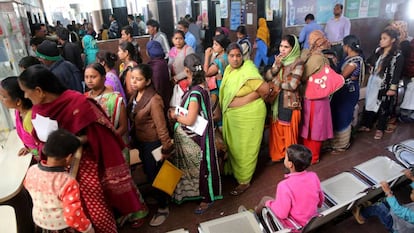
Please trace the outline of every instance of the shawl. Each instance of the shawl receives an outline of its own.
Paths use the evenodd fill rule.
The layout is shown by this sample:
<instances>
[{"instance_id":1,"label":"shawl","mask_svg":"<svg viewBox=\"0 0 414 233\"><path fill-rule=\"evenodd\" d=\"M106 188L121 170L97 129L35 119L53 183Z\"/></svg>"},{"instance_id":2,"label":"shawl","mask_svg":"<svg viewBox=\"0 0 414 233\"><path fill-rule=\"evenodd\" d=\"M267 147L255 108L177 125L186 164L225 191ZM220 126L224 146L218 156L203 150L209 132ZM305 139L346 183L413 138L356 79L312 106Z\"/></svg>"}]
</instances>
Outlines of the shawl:
<instances>
[{"instance_id":1,"label":"shawl","mask_svg":"<svg viewBox=\"0 0 414 233\"><path fill-rule=\"evenodd\" d=\"M17 110L15 110L15 116L16 122L15 120L16 126L16 131L19 137L23 143L30 151L33 155L37 156L38 154L38 146L31 133L33 130L33 126L31 125L31 121L26 122L26 117L31 115L31 110L28 111L23 119L20 116L20 112Z\"/></svg>"},{"instance_id":2,"label":"shawl","mask_svg":"<svg viewBox=\"0 0 414 233\"><path fill-rule=\"evenodd\" d=\"M90 35L85 35L82 40L84 49L84 53L86 54L85 62L85 66L86 66L95 62L96 60L96 54L97 54L99 50L95 39Z\"/></svg>"},{"instance_id":3,"label":"shawl","mask_svg":"<svg viewBox=\"0 0 414 233\"><path fill-rule=\"evenodd\" d=\"M266 20L263 18L259 18L258 27L256 37L262 40L267 46L268 48L270 45L270 33L266 23Z\"/></svg>"},{"instance_id":4,"label":"shawl","mask_svg":"<svg viewBox=\"0 0 414 233\"><path fill-rule=\"evenodd\" d=\"M298 40L296 36L292 35L293 36L295 40L295 44L291 51L287 56L283 58L281 62L282 62L283 66L286 66L291 64L299 57L301 52L300 50L300 46Z\"/></svg>"},{"instance_id":5,"label":"shawl","mask_svg":"<svg viewBox=\"0 0 414 233\"><path fill-rule=\"evenodd\" d=\"M82 160L91 161L97 164L98 168L98 176L104 191L107 202L114 208L122 214L126 214L135 212L139 210L141 206L136 188L133 183L129 168L122 154L122 150L125 146L121 137L116 134L112 125L105 113L95 100L88 98L82 94L71 90L66 90L58 98L49 103L34 105L32 109L32 120L38 114L57 121L59 128L63 128L76 135L86 135L88 139L88 143L83 146ZM81 166L79 172L87 173L91 171L84 171ZM33 132L33 136L37 139L36 132Z\"/></svg>"},{"instance_id":6,"label":"shawl","mask_svg":"<svg viewBox=\"0 0 414 233\"><path fill-rule=\"evenodd\" d=\"M330 48L330 44L328 40L325 36L323 32L319 30L313 30L309 35L309 39L310 53L314 52L315 51L322 51L322 50Z\"/></svg>"}]
</instances>

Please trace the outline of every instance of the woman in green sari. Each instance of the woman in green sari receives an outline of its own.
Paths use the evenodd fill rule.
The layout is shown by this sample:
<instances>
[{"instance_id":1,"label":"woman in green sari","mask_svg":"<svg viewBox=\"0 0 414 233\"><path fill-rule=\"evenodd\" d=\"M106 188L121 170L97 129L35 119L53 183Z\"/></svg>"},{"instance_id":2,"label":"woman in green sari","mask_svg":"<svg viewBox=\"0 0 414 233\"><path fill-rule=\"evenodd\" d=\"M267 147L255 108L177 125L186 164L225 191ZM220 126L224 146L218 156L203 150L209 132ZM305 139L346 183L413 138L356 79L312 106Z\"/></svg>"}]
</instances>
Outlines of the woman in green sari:
<instances>
[{"instance_id":1,"label":"woman in green sari","mask_svg":"<svg viewBox=\"0 0 414 233\"><path fill-rule=\"evenodd\" d=\"M253 62L249 60L243 61L242 50L240 46L236 43L231 43L227 49L229 65L224 73L219 96L223 119L223 138L228 147L228 151L229 159L225 162L225 174L233 174L239 185L229 194L233 195L239 195L250 187L250 182L255 170L262 138L264 125L266 114L266 107L263 99L269 97L273 91L269 84L265 82L259 73Z\"/></svg>"}]
</instances>

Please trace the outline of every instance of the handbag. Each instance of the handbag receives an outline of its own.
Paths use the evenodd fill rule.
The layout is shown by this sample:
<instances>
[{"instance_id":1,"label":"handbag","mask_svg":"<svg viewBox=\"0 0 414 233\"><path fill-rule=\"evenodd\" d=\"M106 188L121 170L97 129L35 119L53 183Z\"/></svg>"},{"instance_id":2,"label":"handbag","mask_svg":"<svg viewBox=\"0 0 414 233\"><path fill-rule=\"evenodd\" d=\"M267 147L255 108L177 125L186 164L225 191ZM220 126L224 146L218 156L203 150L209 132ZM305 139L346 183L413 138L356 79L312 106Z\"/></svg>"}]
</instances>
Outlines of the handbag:
<instances>
[{"instance_id":1,"label":"handbag","mask_svg":"<svg viewBox=\"0 0 414 233\"><path fill-rule=\"evenodd\" d=\"M177 185L181 178L184 173L170 162L167 160L165 160L159 171L152 184L152 186L158 189L163 191L171 196L173 193Z\"/></svg>"},{"instance_id":2,"label":"handbag","mask_svg":"<svg viewBox=\"0 0 414 233\"><path fill-rule=\"evenodd\" d=\"M208 88L210 91L213 90L217 89L216 76L212 76L210 77L206 77L207 84Z\"/></svg>"},{"instance_id":3,"label":"handbag","mask_svg":"<svg viewBox=\"0 0 414 233\"><path fill-rule=\"evenodd\" d=\"M170 100L170 105L171 107L180 106L182 98L182 97L184 94L184 92L178 84L175 84L173 90L172 96Z\"/></svg>"},{"instance_id":4,"label":"handbag","mask_svg":"<svg viewBox=\"0 0 414 233\"><path fill-rule=\"evenodd\" d=\"M338 90L344 85L345 81L343 76L337 73L326 63L319 71L311 75L308 79L306 88L305 93L305 97L308 99L320 99L325 98L331 95Z\"/></svg>"}]
</instances>

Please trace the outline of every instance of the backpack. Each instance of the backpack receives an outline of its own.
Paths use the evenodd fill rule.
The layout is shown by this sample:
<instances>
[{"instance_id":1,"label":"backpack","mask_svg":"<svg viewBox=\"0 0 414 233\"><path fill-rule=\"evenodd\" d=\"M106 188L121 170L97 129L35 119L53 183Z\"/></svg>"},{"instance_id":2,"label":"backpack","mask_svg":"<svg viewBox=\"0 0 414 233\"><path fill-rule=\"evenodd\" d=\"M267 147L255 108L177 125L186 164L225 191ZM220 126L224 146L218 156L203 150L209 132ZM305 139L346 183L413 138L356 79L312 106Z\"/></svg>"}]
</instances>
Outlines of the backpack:
<instances>
[{"instance_id":1,"label":"backpack","mask_svg":"<svg viewBox=\"0 0 414 233\"><path fill-rule=\"evenodd\" d=\"M245 56L245 54L251 53L251 47L252 47L251 43L248 38L249 37L246 37L242 39L238 42L240 46L244 44L247 44L248 48L248 50L244 53L241 55Z\"/></svg>"}]
</instances>

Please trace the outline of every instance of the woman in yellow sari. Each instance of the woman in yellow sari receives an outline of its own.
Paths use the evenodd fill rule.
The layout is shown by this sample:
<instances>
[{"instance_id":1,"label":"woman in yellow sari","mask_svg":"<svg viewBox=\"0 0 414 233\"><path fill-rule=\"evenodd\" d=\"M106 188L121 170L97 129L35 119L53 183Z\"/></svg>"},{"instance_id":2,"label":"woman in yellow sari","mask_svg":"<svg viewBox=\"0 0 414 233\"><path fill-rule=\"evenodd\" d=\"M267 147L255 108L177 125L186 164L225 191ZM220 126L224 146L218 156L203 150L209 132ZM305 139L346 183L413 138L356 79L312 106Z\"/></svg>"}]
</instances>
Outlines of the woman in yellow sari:
<instances>
[{"instance_id":1,"label":"woman in yellow sari","mask_svg":"<svg viewBox=\"0 0 414 233\"><path fill-rule=\"evenodd\" d=\"M223 137L228 147L229 158L225 165L225 173L234 175L239 185L229 194L234 195L239 195L249 188L251 179L254 173L258 157L263 131L266 114L266 107L264 101L273 91L268 84L263 80L253 62L249 60L243 61L242 50L240 46L236 43L231 43L227 49L229 65L224 72L223 78L219 95L220 105L222 109L223 123Z\"/></svg>"}]
</instances>

